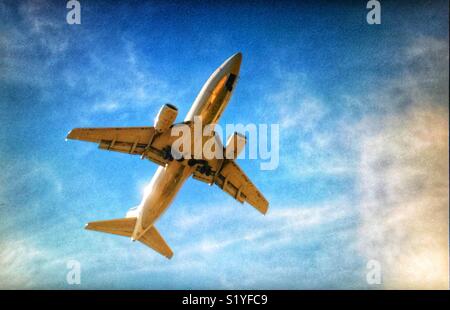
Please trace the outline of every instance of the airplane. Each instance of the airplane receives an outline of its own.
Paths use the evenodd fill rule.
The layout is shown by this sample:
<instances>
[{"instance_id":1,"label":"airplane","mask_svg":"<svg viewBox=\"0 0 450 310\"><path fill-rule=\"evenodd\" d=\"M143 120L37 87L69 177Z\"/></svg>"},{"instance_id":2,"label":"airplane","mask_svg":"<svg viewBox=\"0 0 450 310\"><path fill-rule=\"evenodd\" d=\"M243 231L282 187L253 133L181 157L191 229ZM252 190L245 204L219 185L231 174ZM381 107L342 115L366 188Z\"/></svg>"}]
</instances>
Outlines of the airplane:
<instances>
[{"instance_id":1,"label":"airplane","mask_svg":"<svg viewBox=\"0 0 450 310\"><path fill-rule=\"evenodd\" d=\"M140 127L92 128L75 128L69 132L66 139L71 139L97 143L99 148L103 150L114 151L135 155L140 155L142 159L147 159L159 165L151 181L145 190L141 203L127 212L125 218L90 222L84 227L90 230L130 237L132 241L139 241L169 259L173 256L173 252L155 227L155 223L170 205L183 184L191 176L197 180L210 184L214 184L230 195L236 200L241 203L247 202L263 214L267 212L269 203L238 165L235 160L245 146L246 140L245 136L236 132L228 138L225 148L220 142L220 146L226 154L233 153L225 158L199 159L182 157L177 159L173 157L171 150L171 144L179 137L171 135L171 129L181 126L193 126L194 120L200 119L203 127L208 124L214 126L218 121L229 101L237 83L243 54L239 52L227 59L209 78L196 98L183 122L175 123L178 112L178 108L169 103L162 106L154 121L154 126ZM200 142L204 143L205 136Z\"/></svg>"}]
</instances>

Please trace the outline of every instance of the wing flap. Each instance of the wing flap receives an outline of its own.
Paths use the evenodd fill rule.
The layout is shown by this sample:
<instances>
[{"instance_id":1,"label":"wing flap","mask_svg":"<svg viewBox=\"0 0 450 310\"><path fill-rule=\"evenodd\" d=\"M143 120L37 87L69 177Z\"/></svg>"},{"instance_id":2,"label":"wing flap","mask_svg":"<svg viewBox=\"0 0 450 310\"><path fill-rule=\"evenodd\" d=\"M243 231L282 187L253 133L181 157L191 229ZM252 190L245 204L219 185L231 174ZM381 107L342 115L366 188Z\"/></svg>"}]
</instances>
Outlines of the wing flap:
<instances>
[{"instance_id":1,"label":"wing flap","mask_svg":"<svg viewBox=\"0 0 450 310\"><path fill-rule=\"evenodd\" d=\"M66 139L80 140L90 142L98 143L100 149L115 151L131 154L139 155L143 153L146 148L155 135L155 131L154 127L114 127L110 128L76 128L70 131Z\"/></svg>"},{"instance_id":2,"label":"wing flap","mask_svg":"<svg viewBox=\"0 0 450 310\"><path fill-rule=\"evenodd\" d=\"M213 182L235 199L242 203L245 201L264 214L267 212L269 203L260 191L256 187L238 165L234 161L230 160L225 162L219 174L215 178Z\"/></svg>"}]
</instances>

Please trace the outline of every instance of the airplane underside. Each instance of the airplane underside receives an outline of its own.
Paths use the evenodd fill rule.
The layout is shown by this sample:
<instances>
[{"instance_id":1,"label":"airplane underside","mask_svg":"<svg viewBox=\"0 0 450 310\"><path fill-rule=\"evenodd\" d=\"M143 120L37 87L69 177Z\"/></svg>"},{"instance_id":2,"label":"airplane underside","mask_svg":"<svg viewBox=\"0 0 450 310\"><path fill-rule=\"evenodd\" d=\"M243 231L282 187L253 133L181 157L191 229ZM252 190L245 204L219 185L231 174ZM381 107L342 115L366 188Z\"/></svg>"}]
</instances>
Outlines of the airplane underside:
<instances>
[{"instance_id":1,"label":"airplane underside","mask_svg":"<svg viewBox=\"0 0 450 310\"><path fill-rule=\"evenodd\" d=\"M174 123L178 113L177 108L171 104L165 104L156 116L154 126L149 127L74 128L66 138L97 143L100 149L119 152L134 155L138 155L143 159L148 159L160 166L145 190L141 203L135 208L128 211L125 218L92 222L88 223L85 228L91 230L129 237L134 241L140 241L167 258L172 258L173 252L153 225L170 205L186 179L191 176L195 179L210 185L214 184L241 203L247 202L263 214L268 211L268 202L234 160L245 145L247 139L242 134L236 133L229 138L225 147L220 143L219 149L228 156L219 158L206 158L183 154L181 158L174 159L173 144L178 137L172 134L172 130L178 129L182 126L186 126L190 129L194 128L193 142L199 141L203 147L204 137L202 132L199 139L195 139L195 123L199 118L203 125L212 125L216 124L230 99L232 92L235 88L242 58L241 54L237 53L228 59L212 74L203 87L193 104L183 123ZM214 139L219 139L213 134Z\"/></svg>"}]
</instances>

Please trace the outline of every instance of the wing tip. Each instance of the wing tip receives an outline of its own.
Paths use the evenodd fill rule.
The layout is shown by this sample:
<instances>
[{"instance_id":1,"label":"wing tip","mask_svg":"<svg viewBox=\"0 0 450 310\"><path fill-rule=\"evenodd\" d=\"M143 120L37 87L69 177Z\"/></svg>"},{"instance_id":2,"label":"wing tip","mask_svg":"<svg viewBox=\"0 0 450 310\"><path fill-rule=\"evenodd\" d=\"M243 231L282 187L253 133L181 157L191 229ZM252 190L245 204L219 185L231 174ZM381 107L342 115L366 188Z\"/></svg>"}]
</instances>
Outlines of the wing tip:
<instances>
[{"instance_id":1,"label":"wing tip","mask_svg":"<svg viewBox=\"0 0 450 310\"><path fill-rule=\"evenodd\" d=\"M71 130L67 133L65 140L67 141L69 139L76 139L76 134L77 128L75 128Z\"/></svg>"},{"instance_id":2,"label":"wing tip","mask_svg":"<svg viewBox=\"0 0 450 310\"><path fill-rule=\"evenodd\" d=\"M266 215L269 209L269 205L267 202L267 204L263 206L260 210L263 215Z\"/></svg>"}]
</instances>

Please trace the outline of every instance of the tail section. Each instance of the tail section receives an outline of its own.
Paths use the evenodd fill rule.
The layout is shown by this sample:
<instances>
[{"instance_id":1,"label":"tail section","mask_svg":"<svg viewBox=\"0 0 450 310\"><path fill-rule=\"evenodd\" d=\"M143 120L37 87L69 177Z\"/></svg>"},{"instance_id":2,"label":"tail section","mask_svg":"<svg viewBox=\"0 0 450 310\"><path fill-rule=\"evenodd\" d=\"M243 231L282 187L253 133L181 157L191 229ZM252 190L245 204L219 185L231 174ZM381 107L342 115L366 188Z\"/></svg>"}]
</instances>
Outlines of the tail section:
<instances>
[{"instance_id":1,"label":"tail section","mask_svg":"<svg viewBox=\"0 0 450 310\"><path fill-rule=\"evenodd\" d=\"M153 226L137 241L139 241L145 244L151 248L169 259L173 256L173 252L162 237L154 226Z\"/></svg>"},{"instance_id":2,"label":"tail section","mask_svg":"<svg viewBox=\"0 0 450 310\"><path fill-rule=\"evenodd\" d=\"M129 218L124 218L109 220L91 222L86 225L85 229L97 231L107 233L130 237L132 236L134 228L136 224L136 217L131 217ZM143 243L159 253L164 256L170 259L173 255L172 251L165 241L154 226L153 226L147 230L138 241Z\"/></svg>"}]
</instances>

